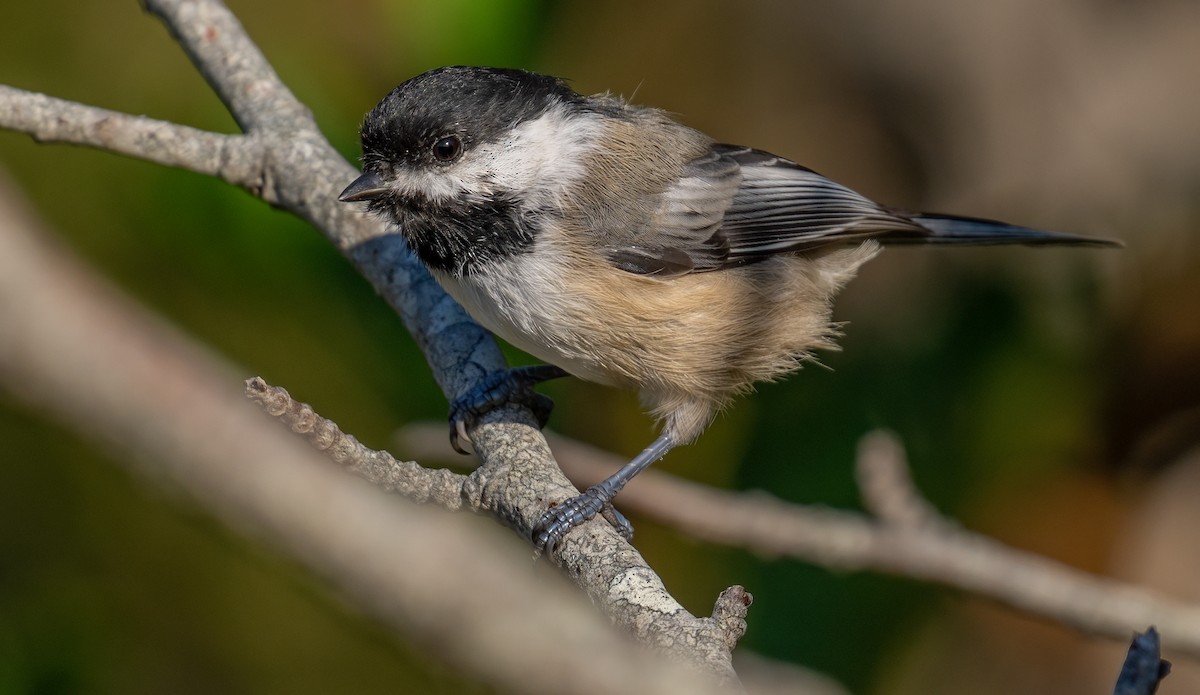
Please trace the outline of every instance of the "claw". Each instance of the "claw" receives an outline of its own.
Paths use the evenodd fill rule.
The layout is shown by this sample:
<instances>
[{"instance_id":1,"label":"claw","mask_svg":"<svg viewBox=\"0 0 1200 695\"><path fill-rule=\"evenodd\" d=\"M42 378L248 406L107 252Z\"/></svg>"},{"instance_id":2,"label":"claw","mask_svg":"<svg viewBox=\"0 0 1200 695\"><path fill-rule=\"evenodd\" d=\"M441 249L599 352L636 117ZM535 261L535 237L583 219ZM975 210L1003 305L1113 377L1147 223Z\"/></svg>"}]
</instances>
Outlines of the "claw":
<instances>
[{"instance_id":1,"label":"claw","mask_svg":"<svg viewBox=\"0 0 1200 695\"><path fill-rule=\"evenodd\" d=\"M610 503L606 503L599 513L627 542L632 542L634 534L634 528L630 521L618 510Z\"/></svg>"},{"instance_id":2,"label":"claw","mask_svg":"<svg viewBox=\"0 0 1200 695\"><path fill-rule=\"evenodd\" d=\"M453 419L451 428L450 441L452 448L458 453L462 455L470 455L473 451L466 450L460 445L464 442L473 449L473 444L466 430L466 424L464 419Z\"/></svg>"},{"instance_id":3,"label":"claw","mask_svg":"<svg viewBox=\"0 0 1200 695\"><path fill-rule=\"evenodd\" d=\"M533 413L543 428L553 407L553 401L547 397L534 391L532 386L543 381L568 375L563 369L550 365L537 365L517 368L489 374L465 394L456 399L451 405L449 418L450 428L449 442L456 452L467 456L470 452L462 447L462 441L473 448L468 431L482 415L506 403L514 402L526 405Z\"/></svg>"}]
</instances>

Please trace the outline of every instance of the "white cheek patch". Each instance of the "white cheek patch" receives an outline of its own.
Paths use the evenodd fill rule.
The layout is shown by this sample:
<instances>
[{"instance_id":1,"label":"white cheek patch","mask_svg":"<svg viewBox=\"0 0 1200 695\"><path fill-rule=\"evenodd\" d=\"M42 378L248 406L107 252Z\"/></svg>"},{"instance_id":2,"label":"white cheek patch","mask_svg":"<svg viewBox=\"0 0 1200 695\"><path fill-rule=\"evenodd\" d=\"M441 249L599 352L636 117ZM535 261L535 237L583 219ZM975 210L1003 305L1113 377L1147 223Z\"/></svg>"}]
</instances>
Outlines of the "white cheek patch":
<instances>
[{"instance_id":1,"label":"white cheek patch","mask_svg":"<svg viewBox=\"0 0 1200 695\"><path fill-rule=\"evenodd\" d=\"M470 149L459 162L444 168L397 171L391 186L401 196L421 196L433 202L447 202L472 198L482 200L504 191L521 191L525 202L531 206L561 206L572 185L584 175L585 155L594 145L602 131L601 117L592 113L569 113L565 107L557 104L538 118L523 122L494 142L484 143Z\"/></svg>"},{"instance_id":2,"label":"white cheek patch","mask_svg":"<svg viewBox=\"0 0 1200 695\"><path fill-rule=\"evenodd\" d=\"M480 159L486 159L488 168L496 185L509 190L520 190L550 196L554 199L546 202L556 202L566 195L571 186L584 175L583 163L587 152L594 146L602 132L601 117L592 113L568 113L564 106L555 106L538 118L520 124L503 140L479 149Z\"/></svg>"}]
</instances>

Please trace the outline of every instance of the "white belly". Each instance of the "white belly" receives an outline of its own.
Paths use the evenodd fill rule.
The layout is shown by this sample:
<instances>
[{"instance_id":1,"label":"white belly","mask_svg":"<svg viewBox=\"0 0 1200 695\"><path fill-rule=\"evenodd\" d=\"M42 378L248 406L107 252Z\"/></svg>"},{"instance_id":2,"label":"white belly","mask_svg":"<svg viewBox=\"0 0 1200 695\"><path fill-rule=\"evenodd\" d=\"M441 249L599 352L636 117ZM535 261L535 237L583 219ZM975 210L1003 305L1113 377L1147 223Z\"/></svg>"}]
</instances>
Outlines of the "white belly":
<instances>
[{"instance_id":1,"label":"white belly","mask_svg":"<svg viewBox=\"0 0 1200 695\"><path fill-rule=\"evenodd\" d=\"M589 310L585 300L568 292L561 282L561 274L548 263L534 263L528 254L502 262L488 272L461 278L437 271L432 271L439 284L483 326L512 345L542 360L563 368L575 376L594 382L613 385L614 381L602 357L594 352L571 318Z\"/></svg>"}]
</instances>

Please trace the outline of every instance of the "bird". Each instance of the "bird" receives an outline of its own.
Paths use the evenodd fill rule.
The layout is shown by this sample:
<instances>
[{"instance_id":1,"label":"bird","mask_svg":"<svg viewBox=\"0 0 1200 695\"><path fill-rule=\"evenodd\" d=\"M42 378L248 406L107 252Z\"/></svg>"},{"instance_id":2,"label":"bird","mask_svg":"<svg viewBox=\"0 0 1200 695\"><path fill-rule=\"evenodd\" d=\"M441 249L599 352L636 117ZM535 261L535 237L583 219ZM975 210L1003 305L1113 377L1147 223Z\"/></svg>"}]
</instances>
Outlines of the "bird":
<instances>
[{"instance_id":1,"label":"bird","mask_svg":"<svg viewBox=\"0 0 1200 695\"><path fill-rule=\"evenodd\" d=\"M364 118L360 131L363 173L338 196L342 202L365 202L368 212L391 222L444 290L490 332L549 364L501 372L451 406L452 430L508 398L529 401L543 423L549 407L532 392L532 383L568 374L605 385L633 390L661 428L657 438L619 471L583 493L545 511L533 526L532 542L551 553L571 529L601 512L629 539L633 529L612 507L612 499L631 478L676 447L694 442L722 409L760 382L774 381L802 367L818 350L834 348L838 330L831 320L832 299L861 267L885 246L903 244L960 245L995 244L1117 246L1109 240L1030 228L982 218L911 211L883 205L784 157L749 147L720 143L656 108L632 104L614 94L580 95L563 79L518 69L450 65L412 77L387 94Z\"/></svg>"}]
</instances>

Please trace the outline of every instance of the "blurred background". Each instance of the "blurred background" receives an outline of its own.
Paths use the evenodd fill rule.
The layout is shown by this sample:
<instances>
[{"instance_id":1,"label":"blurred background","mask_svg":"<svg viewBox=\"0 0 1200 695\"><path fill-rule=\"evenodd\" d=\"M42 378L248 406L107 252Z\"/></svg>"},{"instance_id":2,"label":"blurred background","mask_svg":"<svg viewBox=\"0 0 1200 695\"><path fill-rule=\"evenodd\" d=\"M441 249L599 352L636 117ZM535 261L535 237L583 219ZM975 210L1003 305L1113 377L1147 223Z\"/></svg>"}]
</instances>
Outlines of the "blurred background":
<instances>
[{"instance_id":1,"label":"blurred background","mask_svg":"<svg viewBox=\"0 0 1200 695\"><path fill-rule=\"evenodd\" d=\"M745 143L795 159L882 202L1122 239L1126 249L893 249L867 266L834 312L846 324L843 351L742 401L693 446L672 453L660 468L694 480L737 489L761 488L793 501L856 509L851 463L857 438L876 426L897 431L909 450L917 483L937 506L969 527L1083 569L1152 585L1179 597L1200 600L1200 510L1200 93L1200 5L1182 0L849 1L836 3L526 0L350 0L340 3L239 0L230 3L288 85L311 107L331 141L354 161L360 117L399 81L440 64L518 66L567 77L581 92L613 91L668 110L722 141ZM288 561L212 522L186 499L128 475L94 447L0 395L0 693L275 692L485 692L364 619ZM25 136L0 131L0 185L27 198L73 249L132 294L246 371L285 387L371 446L387 447L400 425L444 417L446 406L417 349L389 309L313 229L216 180L94 151L34 144ZM639 548L689 610L706 614L720 588L740 582L756 596L744 649L827 673L855 693L1089 693L1110 691L1126 645L1100 641L939 589L871 574L844 574L702 544L637 518ZM224 132L236 126L160 24L132 2L0 3L0 83ZM566 380L545 388L557 401L554 430L629 455L646 445L654 430L632 395ZM1179 660L1162 693L1190 692L1199 684L1193 663Z\"/></svg>"}]
</instances>

